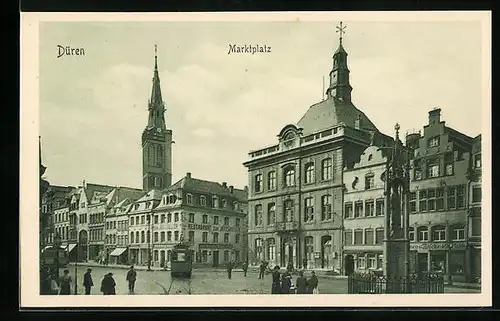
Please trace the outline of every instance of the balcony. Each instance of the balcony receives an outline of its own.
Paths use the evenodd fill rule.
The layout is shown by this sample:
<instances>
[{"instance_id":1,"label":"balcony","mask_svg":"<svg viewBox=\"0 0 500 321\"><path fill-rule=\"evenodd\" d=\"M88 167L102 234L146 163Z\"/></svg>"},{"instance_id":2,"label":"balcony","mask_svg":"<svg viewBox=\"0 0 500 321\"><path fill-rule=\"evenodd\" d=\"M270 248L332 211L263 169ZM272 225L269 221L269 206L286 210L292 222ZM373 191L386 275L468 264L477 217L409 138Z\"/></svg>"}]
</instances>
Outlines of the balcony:
<instances>
[{"instance_id":1,"label":"balcony","mask_svg":"<svg viewBox=\"0 0 500 321\"><path fill-rule=\"evenodd\" d=\"M289 222L276 222L275 225L275 232L297 232L299 229L299 222L297 221L293 221Z\"/></svg>"}]
</instances>

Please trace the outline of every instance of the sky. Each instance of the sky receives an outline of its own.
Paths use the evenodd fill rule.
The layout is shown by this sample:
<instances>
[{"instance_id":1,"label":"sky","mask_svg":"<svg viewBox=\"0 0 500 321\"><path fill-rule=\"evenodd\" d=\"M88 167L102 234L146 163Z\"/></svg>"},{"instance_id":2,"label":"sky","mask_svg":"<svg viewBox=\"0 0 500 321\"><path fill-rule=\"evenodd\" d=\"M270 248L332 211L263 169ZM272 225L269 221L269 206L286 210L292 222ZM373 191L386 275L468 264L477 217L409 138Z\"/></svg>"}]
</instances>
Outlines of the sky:
<instances>
[{"instance_id":1,"label":"sky","mask_svg":"<svg viewBox=\"0 0 500 321\"><path fill-rule=\"evenodd\" d=\"M142 188L141 134L147 123L147 103L151 94L154 60L154 44L158 45L158 62L162 94L166 107L166 124L173 132L173 183L189 172L196 178L228 183L239 189L248 184L247 169L242 165L248 158L249 151L277 143L277 135L286 124L296 124L308 108L323 98L323 76L326 84L332 65L332 55L338 46L337 21L324 22L41 22L39 32L40 134L42 138L42 160L47 169L44 176L51 184L79 186L83 182ZM401 125L401 132L422 128L427 122L429 110L440 106L442 118L448 125L470 136L481 134L481 62L482 57L481 26L479 22L344 22L347 27L342 43L348 54L353 103L384 133L393 136L396 121ZM271 52L260 54L227 54L231 44L271 46ZM85 56L58 56L57 45L85 48Z\"/></svg>"}]
</instances>

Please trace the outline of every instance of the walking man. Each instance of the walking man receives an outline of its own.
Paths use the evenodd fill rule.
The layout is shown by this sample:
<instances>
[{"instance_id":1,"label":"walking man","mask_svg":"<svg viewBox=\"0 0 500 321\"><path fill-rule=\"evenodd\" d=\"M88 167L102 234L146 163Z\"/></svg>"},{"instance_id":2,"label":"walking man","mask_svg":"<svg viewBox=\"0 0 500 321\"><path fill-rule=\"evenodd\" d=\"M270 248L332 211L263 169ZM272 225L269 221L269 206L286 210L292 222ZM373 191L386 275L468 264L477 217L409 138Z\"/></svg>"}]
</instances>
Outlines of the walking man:
<instances>
[{"instance_id":1,"label":"walking man","mask_svg":"<svg viewBox=\"0 0 500 321\"><path fill-rule=\"evenodd\" d=\"M266 266L265 265L263 261L262 261L259 267L259 277L257 278L262 279L264 278L264 274Z\"/></svg>"},{"instance_id":2,"label":"walking man","mask_svg":"<svg viewBox=\"0 0 500 321\"><path fill-rule=\"evenodd\" d=\"M111 273L109 273L105 275L101 283L101 291L103 294L104 295L115 295L116 293L115 287L116 285L114 278L112 276L114 275Z\"/></svg>"},{"instance_id":3,"label":"walking man","mask_svg":"<svg viewBox=\"0 0 500 321\"><path fill-rule=\"evenodd\" d=\"M135 270L133 264L130 268L130 269L127 274L126 279L128 281L129 289L129 293L134 293L135 289L135 283L137 274Z\"/></svg>"},{"instance_id":4,"label":"walking man","mask_svg":"<svg viewBox=\"0 0 500 321\"><path fill-rule=\"evenodd\" d=\"M304 273L305 272L301 271L299 272L299 276L296 281L297 293L298 294L306 294L307 292L307 281L305 277L304 278Z\"/></svg>"},{"instance_id":5,"label":"walking man","mask_svg":"<svg viewBox=\"0 0 500 321\"><path fill-rule=\"evenodd\" d=\"M318 287L318 279L314 271L311 271L312 275L310 279L307 281L309 293L312 294L319 294Z\"/></svg>"},{"instance_id":6,"label":"walking man","mask_svg":"<svg viewBox=\"0 0 500 321\"><path fill-rule=\"evenodd\" d=\"M234 267L234 263L231 261L230 260L227 264L228 279L231 279L232 274L232 270Z\"/></svg>"},{"instance_id":7,"label":"walking man","mask_svg":"<svg viewBox=\"0 0 500 321\"><path fill-rule=\"evenodd\" d=\"M248 264L248 263L246 260L243 264L243 268L244 276L245 277L247 276Z\"/></svg>"},{"instance_id":8,"label":"walking man","mask_svg":"<svg viewBox=\"0 0 500 321\"><path fill-rule=\"evenodd\" d=\"M88 268L86 273L84 275L83 281L83 285L85 288L85 295L90 295L91 291L91 287L94 285L93 282L91 274L92 269L90 268Z\"/></svg>"}]
</instances>

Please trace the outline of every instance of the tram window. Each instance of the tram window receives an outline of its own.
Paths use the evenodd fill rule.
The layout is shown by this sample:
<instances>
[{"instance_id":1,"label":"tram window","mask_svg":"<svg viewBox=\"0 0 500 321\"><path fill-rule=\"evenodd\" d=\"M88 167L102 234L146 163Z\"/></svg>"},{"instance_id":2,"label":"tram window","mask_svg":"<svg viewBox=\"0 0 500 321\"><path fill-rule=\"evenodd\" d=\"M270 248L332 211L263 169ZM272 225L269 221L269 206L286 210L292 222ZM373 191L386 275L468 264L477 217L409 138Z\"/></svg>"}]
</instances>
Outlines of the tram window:
<instances>
[{"instance_id":1,"label":"tram window","mask_svg":"<svg viewBox=\"0 0 500 321\"><path fill-rule=\"evenodd\" d=\"M186 261L186 253L180 252L178 252L177 255L177 261Z\"/></svg>"}]
</instances>

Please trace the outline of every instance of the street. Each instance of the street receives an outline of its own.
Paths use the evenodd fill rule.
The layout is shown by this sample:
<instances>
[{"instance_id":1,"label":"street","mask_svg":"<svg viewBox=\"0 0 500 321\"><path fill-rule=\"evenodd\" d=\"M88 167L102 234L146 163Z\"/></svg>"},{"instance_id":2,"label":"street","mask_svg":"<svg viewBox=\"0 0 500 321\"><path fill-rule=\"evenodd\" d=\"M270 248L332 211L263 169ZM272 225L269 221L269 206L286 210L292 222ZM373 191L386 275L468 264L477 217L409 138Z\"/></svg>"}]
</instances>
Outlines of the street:
<instances>
[{"instance_id":1,"label":"street","mask_svg":"<svg viewBox=\"0 0 500 321\"><path fill-rule=\"evenodd\" d=\"M271 275L266 275L263 280L258 279L258 272L249 272L245 278L241 270L232 271L232 279L228 279L227 272L203 270L193 270L193 274L191 279L174 279L173 283L169 271L153 271L137 270L137 280L135 286L135 295L149 295L214 294L271 294ZM108 267L92 267L92 277L94 285L91 291L91 295L101 295L100 288L101 281L105 274L111 272L116 283L116 295L129 295L128 290L128 285L126 278L127 269ZM343 278L323 278L319 277L319 289L321 294L347 294L347 279ZM78 295L84 294L83 281L83 276L86 271L87 266L78 265L77 277ZM463 292L478 293L480 290L445 287L445 293L458 293ZM70 274L74 280L74 266L69 266ZM74 290L74 284L72 284L72 295ZM292 278L295 282L296 275ZM310 276L307 272L305 276Z\"/></svg>"}]
</instances>

